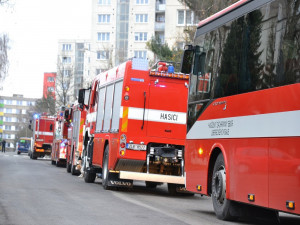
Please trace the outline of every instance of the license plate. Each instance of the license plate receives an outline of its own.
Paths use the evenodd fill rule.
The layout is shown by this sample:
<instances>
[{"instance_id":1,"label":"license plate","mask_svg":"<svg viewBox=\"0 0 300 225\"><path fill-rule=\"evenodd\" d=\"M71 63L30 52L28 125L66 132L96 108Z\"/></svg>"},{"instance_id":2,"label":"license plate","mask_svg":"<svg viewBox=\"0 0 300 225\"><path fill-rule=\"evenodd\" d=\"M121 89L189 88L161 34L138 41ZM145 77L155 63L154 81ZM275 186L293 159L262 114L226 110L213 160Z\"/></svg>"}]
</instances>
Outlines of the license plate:
<instances>
[{"instance_id":1,"label":"license plate","mask_svg":"<svg viewBox=\"0 0 300 225\"><path fill-rule=\"evenodd\" d=\"M126 148L128 149L137 150L146 150L146 145L132 144L126 144Z\"/></svg>"}]
</instances>

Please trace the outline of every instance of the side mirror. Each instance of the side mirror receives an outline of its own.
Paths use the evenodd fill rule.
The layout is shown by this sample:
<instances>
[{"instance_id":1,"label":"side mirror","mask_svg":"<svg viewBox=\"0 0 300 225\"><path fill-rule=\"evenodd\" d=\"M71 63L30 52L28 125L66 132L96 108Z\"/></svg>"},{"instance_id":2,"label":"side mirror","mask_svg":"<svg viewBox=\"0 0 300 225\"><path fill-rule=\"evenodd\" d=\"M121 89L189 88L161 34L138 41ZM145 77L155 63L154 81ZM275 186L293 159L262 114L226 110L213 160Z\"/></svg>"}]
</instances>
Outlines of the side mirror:
<instances>
[{"instance_id":1,"label":"side mirror","mask_svg":"<svg viewBox=\"0 0 300 225\"><path fill-rule=\"evenodd\" d=\"M181 72L186 74L190 74L192 71L192 65L195 51L194 53L194 51L193 46L189 45L188 45L184 51L181 63Z\"/></svg>"},{"instance_id":2,"label":"side mirror","mask_svg":"<svg viewBox=\"0 0 300 225\"><path fill-rule=\"evenodd\" d=\"M90 89L80 89L79 92L78 99L78 103L83 105L88 106L89 102Z\"/></svg>"}]
</instances>

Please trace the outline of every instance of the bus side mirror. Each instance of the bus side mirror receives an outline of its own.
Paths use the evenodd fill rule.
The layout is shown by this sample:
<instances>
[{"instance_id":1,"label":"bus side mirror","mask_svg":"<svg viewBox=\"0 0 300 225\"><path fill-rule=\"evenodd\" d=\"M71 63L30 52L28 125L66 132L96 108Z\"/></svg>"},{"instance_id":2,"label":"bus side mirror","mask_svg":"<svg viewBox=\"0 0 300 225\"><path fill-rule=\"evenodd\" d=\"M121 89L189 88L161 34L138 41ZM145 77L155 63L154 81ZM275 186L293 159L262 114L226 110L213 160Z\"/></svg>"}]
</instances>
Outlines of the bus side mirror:
<instances>
[{"instance_id":1,"label":"bus side mirror","mask_svg":"<svg viewBox=\"0 0 300 225\"><path fill-rule=\"evenodd\" d=\"M193 47L189 45L189 46L185 47L188 49L184 50L184 51L181 63L181 73L190 74L192 71L192 66L194 55L194 51Z\"/></svg>"}]
</instances>

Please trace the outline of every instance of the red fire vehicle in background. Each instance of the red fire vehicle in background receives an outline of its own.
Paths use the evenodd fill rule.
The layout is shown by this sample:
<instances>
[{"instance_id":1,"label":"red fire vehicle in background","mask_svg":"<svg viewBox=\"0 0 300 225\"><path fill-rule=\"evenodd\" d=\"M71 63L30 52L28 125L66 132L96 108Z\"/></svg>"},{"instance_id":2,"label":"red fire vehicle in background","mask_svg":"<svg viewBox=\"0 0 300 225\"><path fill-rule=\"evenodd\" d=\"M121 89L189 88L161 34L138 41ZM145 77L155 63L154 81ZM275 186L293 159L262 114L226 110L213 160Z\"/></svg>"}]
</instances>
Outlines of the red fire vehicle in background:
<instances>
[{"instance_id":1,"label":"red fire vehicle in background","mask_svg":"<svg viewBox=\"0 0 300 225\"><path fill-rule=\"evenodd\" d=\"M84 155L86 160L84 166L84 177L86 182L94 182L97 173L102 173L102 184L105 190L112 186L132 186L132 180L139 180L146 181L146 185L154 187L161 182L168 182L169 192L174 193L185 184L184 171L184 145L186 133L186 119L188 84L188 75L174 72L174 67L171 63L159 62L157 68L152 71L149 70L147 60L135 58L124 63L119 66L97 76L93 82L87 107L86 126L84 132ZM84 103L82 96L78 102Z\"/></svg>"},{"instance_id":2,"label":"red fire vehicle in background","mask_svg":"<svg viewBox=\"0 0 300 225\"><path fill-rule=\"evenodd\" d=\"M62 110L57 113L57 116L55 120L55 126L53 142L51 157L52 164L58 166L65 166L66 164L66 154L68 143L68 138L67 140L68 132L68 127L70 126L71 120L70 122L71 114L70 116L71 108L68 108L62 107Z\"/></svg>"},{"instance_id":3,"label":"red fire vehicle in background","mask_svg":"<svg viewBox=\"0 0 300 225\"><path fill-rule=\"evenodd\" d=\"M33 132L33 148L30 150L29 155L31 159L36 159L39 157L43 157L46 155L50 155L52 146L53 139L54 121L54 117L44 115L40 116L39 114L35 114L33 119L30 124L29 127Z\"/></svg>"},{"instance_id":4,"label":"red fire vehicle in background","mask_svg":"<svg viewBox=\"0 0 300 225\"><path fill-rule=\"evenodd\" d=\"M71 116L71 123L68 129L68 145L66 158L67 162L67 172L71 172L72 175L75 175L80 174L81 166L81 158L83 146L83 131L85 123L86 115L86 110L84 106L85 105L76 104L72 107Z\"/></svg>"}]
</instances>

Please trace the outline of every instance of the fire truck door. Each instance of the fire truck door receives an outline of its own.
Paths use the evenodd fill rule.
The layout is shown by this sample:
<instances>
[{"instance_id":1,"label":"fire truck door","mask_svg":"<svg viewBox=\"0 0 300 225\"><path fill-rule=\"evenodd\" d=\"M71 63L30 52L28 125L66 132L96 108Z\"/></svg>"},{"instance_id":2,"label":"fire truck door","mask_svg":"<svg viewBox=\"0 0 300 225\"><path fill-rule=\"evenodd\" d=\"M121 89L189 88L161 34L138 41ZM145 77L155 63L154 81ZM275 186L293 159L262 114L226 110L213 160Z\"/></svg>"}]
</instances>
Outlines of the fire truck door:
<instances>
[{"instance_id":1,"label":"fire truck door","mask_svg":"<svg viewBox=\"0 0 300 225\"><path fill-rule=\"evenodd\" d=\"M149 101L149 106L147 116L148 124L147 128L147 132L148 136L152 136L159 137L179 139L184 139L186 134L186 121L187 99L188 90L183 80L177 80L175 81L171 80L167 82L162 80L157 79L156 81L152 81L150 86Z\"/></svg>"}]
</instances>

